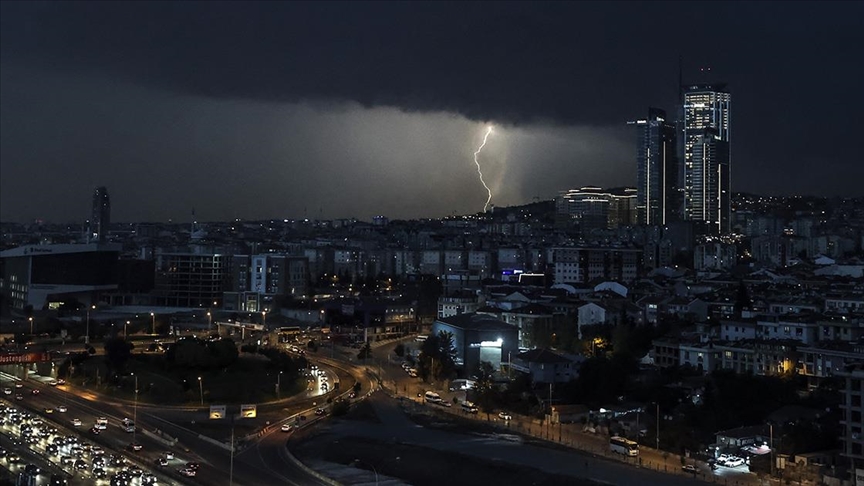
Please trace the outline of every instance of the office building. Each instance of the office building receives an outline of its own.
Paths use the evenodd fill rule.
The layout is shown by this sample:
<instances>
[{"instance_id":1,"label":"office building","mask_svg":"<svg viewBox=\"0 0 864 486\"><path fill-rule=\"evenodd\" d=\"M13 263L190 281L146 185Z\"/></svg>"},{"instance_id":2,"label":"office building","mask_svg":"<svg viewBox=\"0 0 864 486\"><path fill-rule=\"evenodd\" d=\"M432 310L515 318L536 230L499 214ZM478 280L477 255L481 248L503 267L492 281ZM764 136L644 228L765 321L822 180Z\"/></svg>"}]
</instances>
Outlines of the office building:
<instances>
[{"instance_id":1,"label":"office building","mask_svg":"<svg viewBox=\"0 0 864 486\"><path fill-rule=\"evenodd\" d=\"M639 224L652 225L664 225L677 218L681 208L680 197L678 189L679 166L678 162L676 129L674 124L667 121L665 111L657 108L649 108L648 118L627 123L641 129L637 159L637 193L636 210Z\"/></svg>"},{"instance_id":2,"label":"office building","mask_svg":"<svg viewBox=\"0 0 864 486\"><path fill-rule=\"evenodd\" d=\"M592 185L580 188L562 192L556 203L557 216L568 225L576 225L583 231L597 229L606 230L636 224L636 202L637 190L633 188L623 188L603 189Z\"/></svg>"},{"instance_id":3,"label":"office building","mask_svg":"<svg viewBox=\"0 0 864 486\"><path fill-rule=\"evenodd\" d=\"M0 301L5 310L24 311L29 308L37 310L58 308L65 302L78 302L87 305L98 301L100 294L118 290L117 268L121 244L80 244L31 245L14 248L0 252Z\"/></svg>"},{"instance_id":4,"label":"office building","mask_svg":"<svg viewBox=\"0 0 864 486\"><path fill-rule=\"evenodd\" d=\"M110 224L110 199L106 187L100 186L95 189L92 202L92 209L89 227L89 237L91 241L106 242Z\"/></svg>"},{"instance_id":5,"label":"office building","mask_svg":"<svg viewBox=\"0 0 864 486\"><path fill-rule=\"evenodd\" d=\"M730 180L731 160L730 144L731 140L731 96L724 83L711 85L692 85L684 88L683 99L683 143L679 145L682 152L684 196L684 215L687 220L704 223L706 232L718 234L728 233L730 228L731 212L730 208L731 198Z\"/></svg>"}]
</instances>

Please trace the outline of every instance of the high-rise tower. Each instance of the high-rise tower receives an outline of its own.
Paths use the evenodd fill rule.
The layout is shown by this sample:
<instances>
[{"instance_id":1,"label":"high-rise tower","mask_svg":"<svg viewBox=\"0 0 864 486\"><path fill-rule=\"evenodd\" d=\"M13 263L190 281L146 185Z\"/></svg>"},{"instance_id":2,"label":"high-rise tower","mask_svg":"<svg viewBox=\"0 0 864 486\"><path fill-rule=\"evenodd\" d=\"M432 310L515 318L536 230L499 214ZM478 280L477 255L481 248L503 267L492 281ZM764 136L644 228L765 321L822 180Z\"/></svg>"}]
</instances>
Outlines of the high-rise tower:
<instances>
[{"instance_id":1,"label":"high-rise tower","mask_svg":"<svg viewBox=\"0 0 864 486\"><path fill-rule=\"evenodd\" d=\"M627 123L641 129L637 161L637 210L639 223L647 225L664 225L679 218L680 208L680 195L678 190L679 168L675 125L666 121L666 111L656 108L649 108L648 118Z\"/></svg>"},{"instance_id":2,"label":"high-rise tower","mask_svg":"<svg viewBox=\"0 0 864 486\"><path fill-rule=\"evenodd\" d=\"M106 187L100 186L95 189L93 197L89 236L91 240L102 242L106 241L110 223L110 199Z\"/></svg>"},{"instance_id":3,"label":"high-rise tower","mask_svg":"<svg viewBox=\"0 0 864 486\"><path fill-rule=\"evenodd\" d=\"M731 195L730 180L731 158L731 95L724 84L701 84L685 86L683 90L683 153L684 215L686 219L705 223L711 232L720 234L729 233L731 213L730 207Z\"/></svg>"}]
</instances>

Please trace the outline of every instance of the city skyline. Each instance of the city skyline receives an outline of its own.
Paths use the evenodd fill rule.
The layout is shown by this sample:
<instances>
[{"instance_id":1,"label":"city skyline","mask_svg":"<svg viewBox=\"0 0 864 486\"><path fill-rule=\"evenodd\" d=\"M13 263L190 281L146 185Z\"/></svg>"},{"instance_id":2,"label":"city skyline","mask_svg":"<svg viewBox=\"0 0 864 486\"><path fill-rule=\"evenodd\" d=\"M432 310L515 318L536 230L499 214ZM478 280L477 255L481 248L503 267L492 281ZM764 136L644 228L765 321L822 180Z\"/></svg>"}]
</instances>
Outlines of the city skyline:
<instances>
[{"instance_id":1,"label":"city skyline","mask_svg":"<svg viewBox=\"0 0 864 486\"><path fill-rule=\"evenodd\" d=\"M635 186L637 182L637 135L624 125L655 105L677 120L679 57L685 83L728 82L735 99L732 192L858 196L864 172L851 134L860 121L836 99L836 93L853 91L862 81L862 67L849 61L861 50L860 5L800 3L778 11L773 4L713 4L711 9L683 4L320 4L179 4L169 11L161 4L2 4L0 155L0 221L84 221L88 212L88 196L97 185L111 189L115 221L183 221L195 210L200 220L370 217L376 213L402 219L478 213L487 197L471 157L489 123L496 127L480 160L496 206L523 204L580 186ZM641 43L640 39L680 30L660 43ZM713 71L703 76L699 67L708 65ZM699 34L699 45L685 40Z\"/></svg>"}]
</instances>

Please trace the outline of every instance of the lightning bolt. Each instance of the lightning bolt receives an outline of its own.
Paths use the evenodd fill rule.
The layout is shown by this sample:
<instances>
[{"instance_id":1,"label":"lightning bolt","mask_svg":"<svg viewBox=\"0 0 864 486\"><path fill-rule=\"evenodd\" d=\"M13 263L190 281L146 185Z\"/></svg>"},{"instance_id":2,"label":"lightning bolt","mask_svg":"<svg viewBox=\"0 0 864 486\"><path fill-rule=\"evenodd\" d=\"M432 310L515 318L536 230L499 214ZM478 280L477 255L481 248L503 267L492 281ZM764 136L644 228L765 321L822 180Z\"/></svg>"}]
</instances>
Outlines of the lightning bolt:
<instances>
[{"instance_id":1,"label":"lightning bolt","mask_svg":"<svg viewBox=\"0 0 864 486\"><path fill-rule=\"evenodd\" d=\"M485 182L483 176L480 165L478 159L478 155L482 150L486 144L489 136L493 132L493 128L490 124L484 136L482 144L479 147L474 153L474 161L476 165L479 176L480 181L486 190L487 190L488 196L483 208L484 214L487 210L492 197L492 193L491 190Z\"/></svg>"}]
</instances>

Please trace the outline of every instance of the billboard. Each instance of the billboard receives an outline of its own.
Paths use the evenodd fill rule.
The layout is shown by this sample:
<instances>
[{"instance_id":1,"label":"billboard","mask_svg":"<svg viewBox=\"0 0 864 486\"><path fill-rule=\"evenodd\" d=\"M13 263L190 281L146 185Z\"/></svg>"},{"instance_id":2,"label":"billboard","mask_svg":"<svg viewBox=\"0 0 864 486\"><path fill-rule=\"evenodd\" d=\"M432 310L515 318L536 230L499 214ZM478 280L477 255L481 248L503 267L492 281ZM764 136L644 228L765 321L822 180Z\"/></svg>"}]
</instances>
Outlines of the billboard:
<instances>
[{"instance_id":1,"label":"billboard","mask_svg":"<svg viewBox=\"0 0 864 486\"><path fill-rule=\"evenodd\" d=\"M226 405L211 405L210 408L209 419L221 419L226 417Z\"/></svg>"},{"instance_id":2,"label":"billboard","mask_svg":"<svg viewBox=\"0 0 864 486\"><path fill-rule=\"evenodd\" d=\"M34 352L32 353L24 353L4 354L0 355L0 364L22 364L52 361L48 352Z\"/></svg>"},{"instance_id":3,"label":"billboard","mask_svg":"<svg viewBox=\"0 0 864 486\"><path fill-rule=\"evenodd\" d=\"M240 407L240 412L241 418L257 418L257 405L253 404L242 404Z\"/></svg>"}]
</instances>

